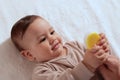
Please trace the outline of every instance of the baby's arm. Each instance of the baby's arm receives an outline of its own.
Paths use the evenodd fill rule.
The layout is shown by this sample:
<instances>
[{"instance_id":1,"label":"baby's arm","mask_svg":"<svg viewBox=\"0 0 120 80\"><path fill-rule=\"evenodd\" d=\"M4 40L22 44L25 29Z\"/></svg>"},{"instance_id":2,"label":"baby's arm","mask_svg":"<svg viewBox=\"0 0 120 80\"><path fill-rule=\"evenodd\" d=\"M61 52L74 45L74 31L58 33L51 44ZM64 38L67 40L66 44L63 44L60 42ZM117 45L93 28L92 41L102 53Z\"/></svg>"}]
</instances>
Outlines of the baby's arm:
<instances>
[{"instance_id":1,"label":"baby's arm","mask_svg":"<svg viewBox=\"0 0 120 80\"><path fill-rule=\"evenodd\" d=\"M35 68L33 73L32 80L90 80L90 79L94 74L90 71L86 67L82 62L78 62L80 63L73 68L67 68L66 70L62 70L61 67L59 71L59 67L60 67L59 65L56 69L55 64L51 64L47 63L48 64L39 65Z\"/></svg>"},{"instance_id":2,"label":"baby's arm","mask_svg":"<svg viewBox=\"0 0 120 80\"><path fill-rule=\"evenodd\" d=\"M108 42L104 34L103 33L99 34L100 36L100 40L99 41L92 49L86 50L85 57L84 55L83 63L87 66L88 66L89 69L93 72L101 65L105 62L103 61L106 61L108 54L109 56L110 51Z\"/></svg>"}]
</instances>

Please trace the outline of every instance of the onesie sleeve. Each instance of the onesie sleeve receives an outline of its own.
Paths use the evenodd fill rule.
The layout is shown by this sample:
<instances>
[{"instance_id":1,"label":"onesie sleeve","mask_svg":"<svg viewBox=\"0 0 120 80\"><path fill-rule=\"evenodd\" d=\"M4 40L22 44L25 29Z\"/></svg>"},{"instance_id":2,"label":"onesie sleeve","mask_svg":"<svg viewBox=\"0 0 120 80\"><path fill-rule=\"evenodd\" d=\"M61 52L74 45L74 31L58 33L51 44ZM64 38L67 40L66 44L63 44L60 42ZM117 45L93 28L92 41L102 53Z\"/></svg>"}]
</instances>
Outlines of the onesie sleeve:
<instances>
[{"instance_id":1,"label":"onesie sleeve","mask_svg":"<svg viewBox=\"0 0 120 80\"><path fill-rule=\"evenodd\" d=\"M90 80L90 79L94 74L87 69L83 64L81 61L77 66L72 69L69 68L63 71L56 71L49 68L50 67L43 65L45 66L42 66L40 65L35 68L33 73L32 80Z\"/></svg>"},{"instance_id":2,"label":"onesie sleeve","mask_svg":"<svg viewBox=\"0 0 120 80\"><path fill-rule=\"evenodd\" d=\"M94 73L89 70L82 62L78 62L80 63L72 70L71 70L73 77L74 75L75 80L90 80L94 75Z\"/></svg>"},{"instance_id":3,"label":"onesie sleeve","mask_svg":"<svg viewBox=\"0 0 120 80\"><path fill-rule=\"evenodd\" d=\"M43 65L39 65L34 69L32 77L32 80L75 80L72 74L71 73L71 69L69 69L69 68L64 71L58 71L50 69L49 66Z\"/></svg>"}]
</instances>

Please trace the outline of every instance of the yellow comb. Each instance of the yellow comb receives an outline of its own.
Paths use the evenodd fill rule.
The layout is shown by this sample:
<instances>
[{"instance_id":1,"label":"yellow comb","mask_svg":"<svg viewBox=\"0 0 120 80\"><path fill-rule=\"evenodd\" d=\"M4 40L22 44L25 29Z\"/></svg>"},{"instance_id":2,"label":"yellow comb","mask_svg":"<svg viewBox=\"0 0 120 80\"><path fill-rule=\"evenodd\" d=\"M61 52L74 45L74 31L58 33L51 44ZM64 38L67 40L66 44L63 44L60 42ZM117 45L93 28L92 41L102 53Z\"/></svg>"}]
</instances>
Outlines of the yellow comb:
<instances>
[{"instance_id":1,"label":"yellow comb","mask_svg":"<svg viewBox=\"0 0 120 80\"><path fill-rule=\"evenodd\" d=\"M98 34L94 32L95 33L91 33L87 36L86 43L87 49L91 49L98 41L100 38L99 34Z\"/></svg>"}]
</instances>

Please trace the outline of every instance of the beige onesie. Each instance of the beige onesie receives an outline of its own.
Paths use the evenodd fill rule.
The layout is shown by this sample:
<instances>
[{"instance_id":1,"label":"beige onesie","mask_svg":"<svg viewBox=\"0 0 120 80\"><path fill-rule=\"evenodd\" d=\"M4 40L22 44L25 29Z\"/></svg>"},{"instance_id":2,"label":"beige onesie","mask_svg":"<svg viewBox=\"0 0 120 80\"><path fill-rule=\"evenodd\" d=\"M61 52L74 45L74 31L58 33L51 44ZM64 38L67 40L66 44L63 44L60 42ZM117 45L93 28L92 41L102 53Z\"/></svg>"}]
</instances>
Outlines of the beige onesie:
<instances>
[{"instance_id":1,"label":"beige onesie","mask_svg":"<svg viewBox=\"0 0 120 80\"><path fill-rule=\"evenodd\" d=\"M71 42L65 43L64 47L68 48L67 49L67 56L61 57L56 58L51 60L47 62L37 64L33 72L32 79L32 80L99 80L94 78L95 79L93 79L94 73L91 72L81 61L82 61L85 50L83 46L79 43L76 40L75 42Z\"/></svg>"}]
</instances>

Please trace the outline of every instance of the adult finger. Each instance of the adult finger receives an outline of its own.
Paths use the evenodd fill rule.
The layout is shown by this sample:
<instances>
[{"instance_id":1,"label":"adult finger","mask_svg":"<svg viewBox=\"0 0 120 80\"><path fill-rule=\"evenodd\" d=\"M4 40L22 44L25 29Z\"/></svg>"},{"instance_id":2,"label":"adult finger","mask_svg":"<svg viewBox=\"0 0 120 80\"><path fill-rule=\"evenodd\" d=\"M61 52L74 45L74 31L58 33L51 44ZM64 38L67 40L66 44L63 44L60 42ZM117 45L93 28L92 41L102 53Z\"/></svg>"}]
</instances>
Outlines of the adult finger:
<instances>
[{"instance_id":1,"label":"adult finger","mask_svg":"<svg viewBox=\"0 0 120 80\"><path fill-rule=\"evenodd\" d=\"M108 65L109 69L110 69L114 72L117 72L118 71L120 67L120 63L118 58L114 56L110 55L109 55L105 63Z\"/></svg>"},{"instance_id":2,"label":"adult finger","mask_svg":"<svg viewBox=\"0 0 120 80\"><path fill-rule=\"evenodd\" d=\"M103 65L99 67L99 70L102 75L103 76L105 80L109 80L108 79L111 73L112 75L112 72Z\"/></svg>"}]
</instances>

